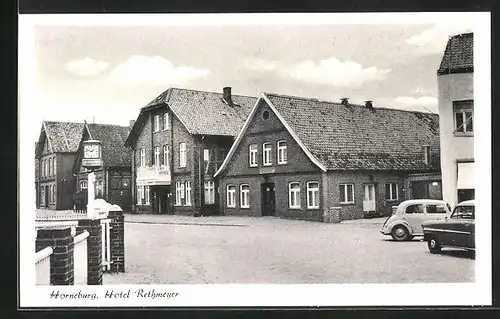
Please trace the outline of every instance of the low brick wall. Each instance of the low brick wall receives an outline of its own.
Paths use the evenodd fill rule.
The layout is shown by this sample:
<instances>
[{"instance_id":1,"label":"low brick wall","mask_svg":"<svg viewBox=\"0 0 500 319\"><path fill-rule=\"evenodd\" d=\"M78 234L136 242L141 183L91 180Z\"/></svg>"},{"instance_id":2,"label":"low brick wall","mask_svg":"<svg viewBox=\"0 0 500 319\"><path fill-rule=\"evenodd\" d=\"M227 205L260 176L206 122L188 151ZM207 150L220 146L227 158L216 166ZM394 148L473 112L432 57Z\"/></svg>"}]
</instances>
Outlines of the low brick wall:
<instances>
[{"instance_id":1,"label":"low brick wall","mask_svg":"<svg viewBox=\"0 0 500 319\"><path fill-rule=\"evenodd\" d=\"M88 270L87 283L89 285L102 285L102 276L103 272L102 265L102 244L101 219L96 219L94 220L79 220L79 230L83 229L88 231L89 235L87 239L87 255L88 265L87 272Z\"/></svg>"},{"instance_id":2,"label":"low brick wall","mask_svg":"<svg viewBox=\"0 0 500 319\"><path fill-rule=\"evenodd\" d=\"M50 285L74 285L74 247L73 236L71 227L67 228L45 229L39 229L37 232L37 237L35 247L37 252L47 247L52 247L53 252L50 256Z\"/></svg>"}]
</instances>

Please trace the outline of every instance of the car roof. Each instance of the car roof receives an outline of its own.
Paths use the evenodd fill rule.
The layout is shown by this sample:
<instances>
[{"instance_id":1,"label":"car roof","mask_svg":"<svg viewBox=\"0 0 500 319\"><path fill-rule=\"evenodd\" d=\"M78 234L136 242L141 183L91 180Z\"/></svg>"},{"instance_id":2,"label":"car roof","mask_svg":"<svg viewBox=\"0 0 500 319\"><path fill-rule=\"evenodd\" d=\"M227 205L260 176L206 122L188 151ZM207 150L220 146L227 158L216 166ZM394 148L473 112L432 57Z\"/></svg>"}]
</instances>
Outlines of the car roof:
<instances>
[{"instance_id":1,"label":"car roof","mask_svg":"<svg viewBox=\"0 0 500 319\"><path fill-rule=\"evenodd\" d=\"M415 204L432 203L447 204L447 202L443 200L429 199L410 199L412 200L407 200L402 202L401 204Z\"/></svg>"},{"instance_id":2,"label":"car roof","mask_svg":"<svg viewBox=\"0 0 500 319\"><path fill-rule=\"evenodd\" d=\"M456 206L475 206L475 200L465 200L467 201L463 201L457 204Z\"/></svg>"}]
</instances>

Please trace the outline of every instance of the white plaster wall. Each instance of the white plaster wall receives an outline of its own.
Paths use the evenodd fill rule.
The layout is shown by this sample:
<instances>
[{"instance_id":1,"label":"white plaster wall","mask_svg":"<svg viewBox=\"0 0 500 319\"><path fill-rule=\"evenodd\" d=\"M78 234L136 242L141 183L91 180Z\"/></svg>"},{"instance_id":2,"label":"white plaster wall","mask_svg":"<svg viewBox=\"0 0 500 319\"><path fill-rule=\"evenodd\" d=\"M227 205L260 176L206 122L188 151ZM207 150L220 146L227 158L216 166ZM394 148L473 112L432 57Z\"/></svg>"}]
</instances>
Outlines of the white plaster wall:
<instances>
[{"instance_id":1,"label":"white plaster wall","mask_svg":"<svg viewBox=\"0 0 500 319\"><path fill-rule=\"evenodd\" d=\"M442 171L443 194L443 199L447 201L453 207L457 201L457 190L456 186L457 178L457 160L464 159L474 159L474 138L470 136L454 136L454 122L452 102L458 100L462 100L473 99L473 73L466 73L464 74L451 74L438 76L438 103L440 123L441 173ZM474 128L478 124L474 121Z\"/></svg>"}]
</instances>

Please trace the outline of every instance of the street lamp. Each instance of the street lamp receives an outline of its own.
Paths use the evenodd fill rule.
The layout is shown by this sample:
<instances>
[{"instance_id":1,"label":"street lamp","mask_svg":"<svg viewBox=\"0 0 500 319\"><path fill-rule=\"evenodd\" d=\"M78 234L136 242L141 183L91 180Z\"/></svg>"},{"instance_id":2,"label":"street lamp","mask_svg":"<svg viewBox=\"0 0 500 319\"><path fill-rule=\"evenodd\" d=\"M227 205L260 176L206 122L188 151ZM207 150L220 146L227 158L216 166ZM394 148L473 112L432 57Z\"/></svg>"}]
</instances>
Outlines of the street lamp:
<instances>
[{"instance_id":1,"label":"street lamp","mask_svg":"<svg viewBox=\"0 0 500 319\"><path fill-rule=\"evenodd\" d=\"M87 216L92 219L96 218L95 217L94 201L95 199L95 175L94 170L100 167L102 167L103 163L102 156L102 145L100 141L96 140L87 140L83 142L83 151L82 166L90 170L88 174L88 185L87 189L88 193Z\"/></svg>"}]
</instances>

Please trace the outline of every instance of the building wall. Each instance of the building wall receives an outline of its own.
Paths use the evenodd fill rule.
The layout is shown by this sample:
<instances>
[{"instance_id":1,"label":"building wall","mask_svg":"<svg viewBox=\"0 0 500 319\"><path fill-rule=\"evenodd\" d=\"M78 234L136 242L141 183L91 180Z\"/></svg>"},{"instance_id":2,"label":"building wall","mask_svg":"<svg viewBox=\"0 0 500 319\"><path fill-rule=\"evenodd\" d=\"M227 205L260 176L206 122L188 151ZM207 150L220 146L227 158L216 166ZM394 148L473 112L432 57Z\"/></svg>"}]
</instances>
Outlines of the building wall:
<instances>
[{"instance_id":1,"label":"building wall","mask_svg":"<svg viewBox=\"0 0 500 319\"><path fill-rule=\"evenodd\" d=\"M364 190L364 184L375 184L376 214L384 216L388 216L392 214L392 206L397 205L405 199L405 194L406 190L404 186L405 178L405 174L400 172L373 172L360 171L356 172L327 172L326 177L327 182L326 189L326 200L330 207L340 207L341 220L346 220L364 218L363 208ZM346 204L340 203L340 184L354 184L354 203L350 204ZM386 200L386 183L398 183L398 200Z\"/></svg>"},{"instance_id":2,"label":"building wall","mask_svg":"<svg viewBox=\"0 0 500 319\"><path fill-rule=\"evenodd\" d=\"M474 98L473 91L473 73L468 73L464 74L451 74L438 76L438 103L440 119L440 130L441 166L443 189L443 199L447 201L450 205L454 206L457 201L457 160L466 160L474 158L474 140L473 136L455 136L453 132L454 130L454 120L452 102L458 100L468 100Z\"/></svg>"}]
</instances>

